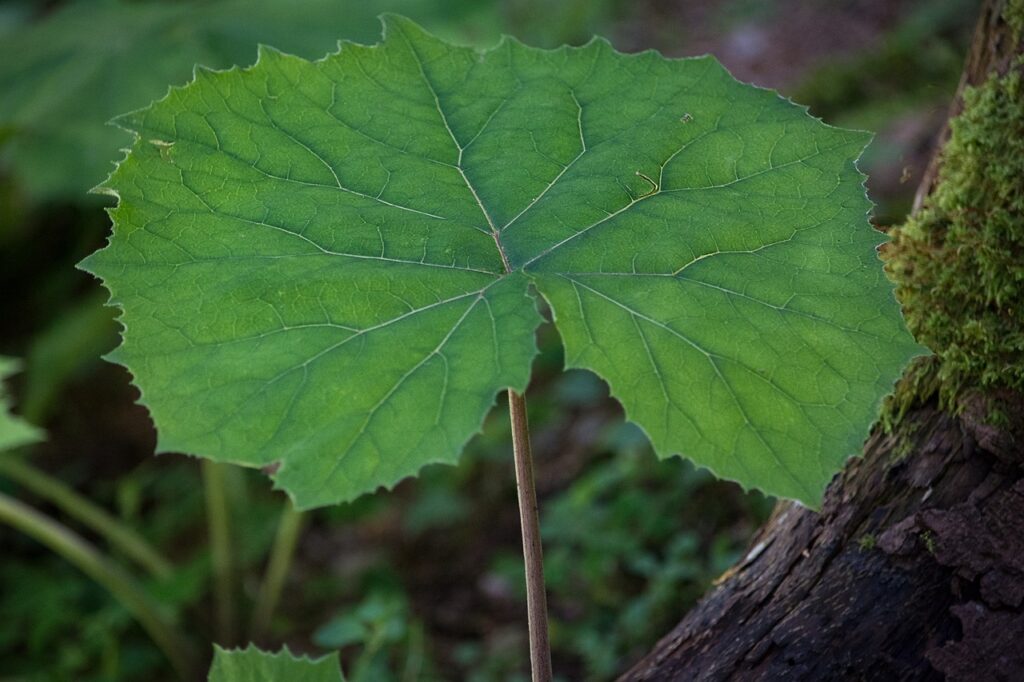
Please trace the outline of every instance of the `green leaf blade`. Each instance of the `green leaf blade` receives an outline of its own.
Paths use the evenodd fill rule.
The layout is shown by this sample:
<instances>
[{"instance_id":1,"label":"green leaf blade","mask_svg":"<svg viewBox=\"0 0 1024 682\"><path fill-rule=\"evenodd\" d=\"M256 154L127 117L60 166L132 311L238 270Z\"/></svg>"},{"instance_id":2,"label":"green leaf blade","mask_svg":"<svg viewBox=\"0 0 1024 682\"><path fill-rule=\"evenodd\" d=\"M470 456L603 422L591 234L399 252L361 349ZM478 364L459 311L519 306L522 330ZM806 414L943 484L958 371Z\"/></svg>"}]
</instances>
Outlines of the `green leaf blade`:
<instances>
[{"instance_id":1,"label":"green leaf blade","mask_svg":"<svg viewBox=\"0 0 1024 682\"><path fill-rule=\"evenodd\" d=\"M312 659L304 656L296 657L285 647L277 653L265 652L251 645L245 649L227 650L214 645L214 660L209 673L208 682L344 682L340 667L339 658L336 652L316 659Z\"/></svg>"},{"instance_id":2,"label":"green leaf blade","mask_svg":"<svg viewBox=\"0 0 1024 682\"><path fill-rule=\"evenodd\" d=\"M428 461L453 461L502 388L525 389L539 318L528 290L531 282L551 304L571 365L592 369L605 379L662 456L681 453L744 485L815 504L830 476L862 440L881 396L917 349L906 333L875 252L882 239L864 220L869 207L855 163L868 136L826 126L774 93L738 83L711 58L667 60L654 53L621 56L602 41L553 51L536 50L507 39L488 53L447 45L404 18L388 17L380 46L344 45L339 53L313 63L265 49L252 69L197 74L196 82L124 120L139 140L106 185L120 197L111 244L85 264L109 286L127 331L118 359L132 369L161 434L161 447L256 466L279 463L275 479L305 507L345 500L414 473Z\"/></svg>"},{"instance_id":3,"label":"green leaf blade","mask_svg":"<svg viewBox=\"0 0 1024 682\"><path fill-rule=\"evenodd\" d=\"M908 358L921 352L903 327L891 287L882 274L875 251L884 238L863 221L870 208L855 162L869 138L866 134L829 128L768 90L744 93L735 87L712 95L730 105L702 124L703 113L680 120L695 133L645 175L654 182L645 193L628 196L604 217L578 228L528 264L539 289L552 304L567 350L567 365L592 369L608 381L630 418L646 430L660 456L683 453L720 476L816 507L825 486L847 457L857 452L877 409ZM689 98L696 111L705 112L699 92Z\"/></svg>"}]
</instances>

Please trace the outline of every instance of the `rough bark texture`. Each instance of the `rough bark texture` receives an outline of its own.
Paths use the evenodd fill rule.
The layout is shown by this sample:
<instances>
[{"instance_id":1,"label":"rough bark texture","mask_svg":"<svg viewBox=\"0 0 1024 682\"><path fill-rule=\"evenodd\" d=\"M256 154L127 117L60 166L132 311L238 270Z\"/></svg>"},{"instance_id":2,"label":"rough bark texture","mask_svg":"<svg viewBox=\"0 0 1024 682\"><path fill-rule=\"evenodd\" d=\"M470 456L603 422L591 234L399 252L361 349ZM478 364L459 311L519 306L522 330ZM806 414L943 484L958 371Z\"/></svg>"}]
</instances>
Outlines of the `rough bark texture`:
<instances>
[{"instance_id":1,"label":"rough bark texture","mask_svg":"<svg viewBox=\"0 0 1024 682\"><path fill-rule=\"evenodd\" d=\"M1020 435L976 426L968 412L958 419L927 405L909 414L891 434L874 433L862 458L853 461L830 487L820 514L791 503L780 504L747 553L716 589L624 677L630 680L746 679L839 680L928 680L933 679L1020 680L1024 672L1024 462Z\"/></svg>"},{"instance_id":2,"label":"rough bark texture","mask_svg":"<svg viewBox=\"0 0 1024 682\"><path fill-rule=\"evenodd\" d=\"M984 395L962 397L959 417L941 411L933 401L908 411L889 435L876 428L861 457L852 461L829 487L820 514L791 503L781 503L754 540L745 557L719 581L715 589L622 678L626 680L1024 680L1024 398L1014 394L1000 395L1010 420L1002 428L986 424L990 404ZM1003 73L1020 49L1002 18L1006 1L992 0L984 6L961 86L980 84L990 72ZM922 182L922 195L934 188L936 162Z\"/></svg>"}]
</instances>

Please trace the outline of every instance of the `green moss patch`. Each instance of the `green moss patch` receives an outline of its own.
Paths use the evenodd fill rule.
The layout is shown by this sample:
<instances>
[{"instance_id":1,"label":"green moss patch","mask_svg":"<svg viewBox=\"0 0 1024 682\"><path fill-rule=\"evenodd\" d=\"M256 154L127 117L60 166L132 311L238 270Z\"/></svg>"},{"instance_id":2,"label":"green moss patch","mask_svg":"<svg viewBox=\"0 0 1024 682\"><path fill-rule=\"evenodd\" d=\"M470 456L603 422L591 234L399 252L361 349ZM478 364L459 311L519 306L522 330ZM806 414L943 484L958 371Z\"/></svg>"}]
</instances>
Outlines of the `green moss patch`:
<instances>
[{"instance_id":1,"label":"green moss patch","mask_svg":"<svg viewBox=\"0 0 1024 682\"><path fill-rule=\"evenodd\" d=\"M885 254L888 271L897 284L897 293L912 333L936 353L938 389L941 403L950 408L966 388L1024 390L1024 86L1021 74L1024 60L1018 59L1010 73L964 92L964 112L951 122L952 136L945 148L938 186L920 211L894 232Z\"/></svg>"}]
</instances>

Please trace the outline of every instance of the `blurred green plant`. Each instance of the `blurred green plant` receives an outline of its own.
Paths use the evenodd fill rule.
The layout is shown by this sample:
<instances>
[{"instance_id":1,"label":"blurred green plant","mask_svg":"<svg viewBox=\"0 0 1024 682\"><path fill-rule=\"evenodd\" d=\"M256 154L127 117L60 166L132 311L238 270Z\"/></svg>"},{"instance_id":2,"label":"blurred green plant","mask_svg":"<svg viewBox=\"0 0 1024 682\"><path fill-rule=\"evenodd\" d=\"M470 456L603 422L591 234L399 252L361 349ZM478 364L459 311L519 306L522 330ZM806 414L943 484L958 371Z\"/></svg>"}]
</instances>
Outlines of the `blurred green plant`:
<instances>
[{"instance_id":1,"label":"blurred green plant","mask_svg":"<svg viewBox=\"0 0 1024 682\"><path fill-rule=\"evenodd\" d=\"M55 555L47 556L32 540L19 538L4 542L4 559L0 564L0 581L17 589L5 589L0 604L0 677L6 680L101 682L113 680L166 680L167 659L138 626L130 614L99 585ZM166 608L171 603L161 596L161 604Z\"/></svg>"},{"instance_id":2,"label":"blurred green plant","mask_svg":"<svg viewBox=\"0 0 1024 682\"><path fill-rule=\"evenodd\" d=\"M108 556L65 525L17 499L0 491L0 523L6 524L47 547L107 589L142 626L167 657L182 678L188 679L194 671L195 663L187 641L161 606L135 579ZM17 366L10 358L0 358L0 461L3 465L1 472L45 495L74 516L86 522L116 545L134 553L137 547L144 561L160 562L160 558L133 532L46 474L27 467L23 469L9 467L11 450L40 440L43 434L12 414L4 382Z\"/></svg>"},{"instance_id":3,"label":"blurred green plant","mask_svg":"<svg viewBox=\"0 0 1024 682\"><path fill-rule=\"evenodd\" d=\"M890 32L880 37L879 43L859 53L824 64L812 72L792 94L796 100L807 104L815 115L832 120L843 121L845 125L877 124L887 118L875 116L871 121L865 120L865 110L874 111L883 105L887 111L904 110L925 100L948 97L951 83L954 87L963 64L963 26L972 22L977 10L977 0L946 0L942 2L921 2Z\"/></svg>"},{"instance_id":4,"label":"blurred green plant","mask_svg":"<svg viewBox=\"0 0 1024 682\"><path fill-rule=\"evenodd\" d=\"M423 625L412 614L406 595L400 588L379 586L352 607L347 608L316 630L312 637L315 644L326 649L356 649L348 678L352 682L396 682L433 678L432 667L425 645L425 635Z\"/></svg>"},{"instance_id":5,"label":"blurred green plant","mask_svg":"<svg viewBox=\"0 0 1024 682\"><path fill-rule=\"evenodd\" d=\"M622 671L623 663L634 660L673 624L679 613L695 601L736 558L754 524L766 517L773 500L756 493L731 498L711 473L679 459L657 463L642 432L633 425L623 424L610 428L603 451L614 453L595 462L568 490L546 503L543 533L548 548L546 562L549 588L556 607L553 626L553 650L581 662L587 680L605 680ZM730 519L743 518L745 524L729 529Z\"/></svg>"},{"instance_id":6,"label":"blurred green plant","mask_svg":"<svg viewBox=\"0 0 1024 682\"><path fill-rule=\"evenodd\" d=\"M61 391L67 383L81 376L96 363L96 358L110 351L116 344L116 325L113 312L103 304L102 295L96 294L75 302L54 318L52 324L36 335L31 344L25 364L26 382L21 405L23 414L28 421L35 424L45 423L59 403Z\"/></svg>"},{"instance_id":7,"label":"blurred green plant","mask_svg":"<svg viewBox=\"0 0 1024 682\"><path fill-rule=\"evenodd\" d=\"M224 0L171 2L114 0L81 0L64 4L34 24L9 31L0 47L0 163L33 200L65 199L84 203L88 190L101 182L130 137L123 131L105 124L115 115L145 106L166 93L168 85L185 83L198 63L215 69L254 62L258 43L272 44L290 53L316 59L333 50L341 37L372 43L380 36L380 24L376 17L384 8L395 9L443 27L457 26L460 18L477 10L482 0L368 0Z\"/></svg>"},{"instance_id":8,"label":"blurred green plant","mask_svg":"<svg viewBox=\"0 0 1024 682\"><path fill-rule=\"evenodd\" d=\"M263 652L252 645L243 650L228 650L215 646L214 659L207 682L345 682L339 667L338 654L332 654L316 659L304 657L296 657L285 647L277 653Z\"/></svg>"},{"instance_id":9,"label":"blurred green plant","mask_svg":"<svg viewBox=\"0 0 1024 682\"><path fill-rule=\"evenodd\" d=\"M19 370L20 364L16 359L0 356L0 452L6 451L36 442L43 438L43 433L22 418L16 416L11 413L12 405L4 381Z\"/></svg>"}]
</instances>

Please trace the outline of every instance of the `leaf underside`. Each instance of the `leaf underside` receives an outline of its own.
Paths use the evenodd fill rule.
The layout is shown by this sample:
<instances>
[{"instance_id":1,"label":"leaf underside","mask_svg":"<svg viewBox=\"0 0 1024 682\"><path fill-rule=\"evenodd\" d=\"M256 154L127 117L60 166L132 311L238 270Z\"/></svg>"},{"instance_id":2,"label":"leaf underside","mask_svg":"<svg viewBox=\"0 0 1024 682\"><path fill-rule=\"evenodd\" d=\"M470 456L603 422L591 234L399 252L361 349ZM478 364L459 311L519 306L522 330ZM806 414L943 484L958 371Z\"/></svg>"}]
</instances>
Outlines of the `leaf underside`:
<instances>
[{"instance_id":1,"label":"leaf underside","mask_svg":"<svg viewBox=\"0 0 1024 682\"><path fill-rule=\"evenodd\" d=\"M591 369L602 377L661 457L679 453L731 480L813 505L842 461L859 449L880 399L918 348L908 336L875 251L883 238L865 220L870 207L855 163L869 135L830 127L774 93L737 82L711 57L670 61L653 52L621 55L600 39L580 48L541 51L508 39L486 52L448 45L403 18L387 17L381 45L344 44L338 53L313 63L265 48L251 69L198 73L195 82L121 121L138 140L106 184L119 198L110 245L84 263L110 288L126 331L116 359L132 371L160 432L160 448L253 466L280 463L274 477L302 508L337 503L411 475L428 462L453 462L503 389L525 390L535 349L536 291L548 301L565 345L567 366Z\"/></svg>"},{"instance_id":2,"label":"leaf underside","mask_svg":"<svg viewBox=\"0 0 1024 682\"><path fill-rule=\"evenodd\" d=\"M338 655L334 653L317 659L293 656L287 647L276 653L264 652L251 645L243 650L226 650L214 645L214 659L208 678L209 682L343 682Z\"/></svg>"}]
</instances>

